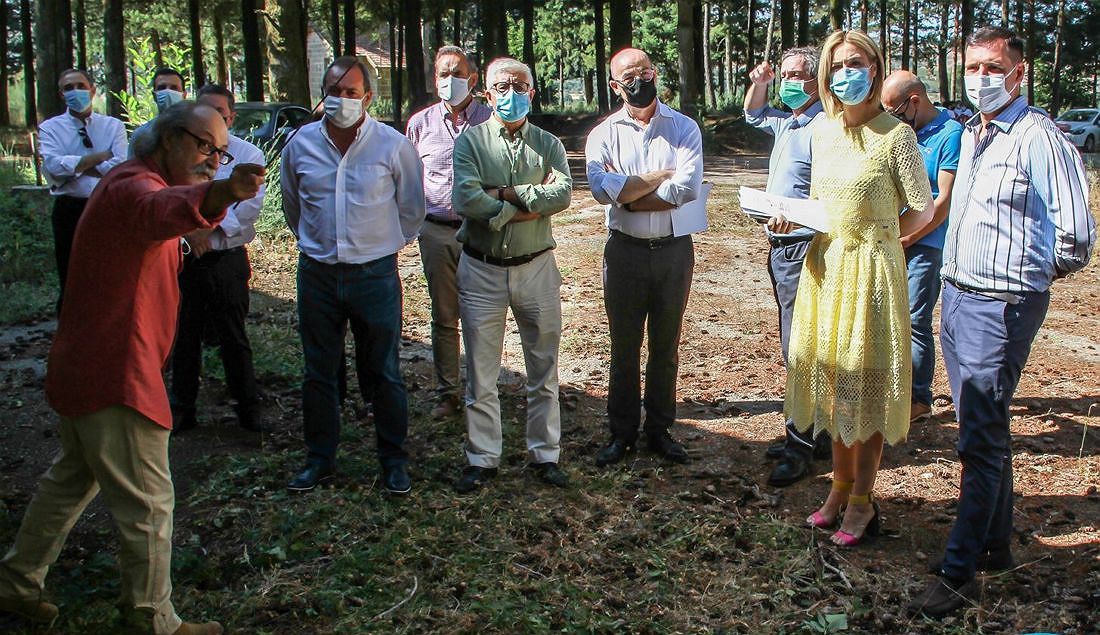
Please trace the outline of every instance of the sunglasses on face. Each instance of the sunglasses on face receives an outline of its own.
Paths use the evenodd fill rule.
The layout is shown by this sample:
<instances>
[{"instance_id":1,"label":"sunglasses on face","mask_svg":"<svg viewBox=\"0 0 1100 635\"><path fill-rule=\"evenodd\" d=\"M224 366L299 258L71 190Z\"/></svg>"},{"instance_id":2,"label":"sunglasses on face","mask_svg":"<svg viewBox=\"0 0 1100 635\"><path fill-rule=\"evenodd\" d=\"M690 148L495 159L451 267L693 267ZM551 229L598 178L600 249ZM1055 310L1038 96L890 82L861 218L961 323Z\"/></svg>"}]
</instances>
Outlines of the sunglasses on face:
<instances>
[{"instance_id":1,"label":"sunglasses on face","mask_svg":"<svg viewBox=\"0 0 1100 635\"><path fill-rule=\"evenodd\" d=\"M225 149L219 148L185 128L178 128L196 141L199 153L208 157L214 155L215 153L219 154L219 163L222 165L227 165L233 161L234 157Z\"/></svg>"}]
</instances>

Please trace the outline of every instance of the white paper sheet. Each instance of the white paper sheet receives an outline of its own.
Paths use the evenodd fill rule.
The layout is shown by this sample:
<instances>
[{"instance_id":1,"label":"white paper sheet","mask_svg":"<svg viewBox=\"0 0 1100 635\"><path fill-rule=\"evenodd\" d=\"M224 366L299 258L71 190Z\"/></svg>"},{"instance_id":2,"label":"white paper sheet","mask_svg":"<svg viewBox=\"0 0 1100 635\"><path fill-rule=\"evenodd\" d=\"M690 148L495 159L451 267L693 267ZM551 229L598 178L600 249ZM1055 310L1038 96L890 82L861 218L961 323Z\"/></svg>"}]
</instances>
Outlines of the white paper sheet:
<instances>
[{"instance_id":1,"label":"white paper sheet","mask_svg":"<svg viewBox=\"0 0 1100 635\"><path fill-rule=\"evenodd\" d=\"M822 202L814 199L797 199L773 195L757 189L741 186L740 191L740 204L743 211L752 218L765 221L770 217L781 214L789 221L819 232L828 233L830 226L829 220Z\"/></svg>"},{"instance_id":2,"label":"white paper sheet","mask_svg":"<svg viewBox=\"0 0 1100 635\"><path fill-rule=\"evenodd\" d=\"M704 231L708 228L708 220L706 210L706 203L713 185L707 181L701 184L699 196L694 200L672 211L671 216L673 235L678 237Z\"/></svg>"}]
</instances>

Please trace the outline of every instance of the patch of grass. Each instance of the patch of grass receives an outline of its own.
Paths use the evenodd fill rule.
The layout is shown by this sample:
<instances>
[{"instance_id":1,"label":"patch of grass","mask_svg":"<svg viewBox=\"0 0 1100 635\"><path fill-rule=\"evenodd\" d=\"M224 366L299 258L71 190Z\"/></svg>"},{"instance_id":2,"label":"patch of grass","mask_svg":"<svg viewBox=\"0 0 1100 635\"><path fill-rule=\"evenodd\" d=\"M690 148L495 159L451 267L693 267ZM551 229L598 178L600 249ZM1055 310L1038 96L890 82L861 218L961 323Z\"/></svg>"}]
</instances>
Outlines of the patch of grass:
<instances>
[{"instance_id":1,"label":"patch of grass","mask_svg":"<svg viewBox=\"0 0 1100 635\"><path fill-rule=\"evenodd\" d=\"M22 323L47 316L52 310L57 294L57 288L49 207L51 201L47 194L12 194L0 200L0 286L5 300L0 306L0 324Z\"/></svg>"}]
</instances>

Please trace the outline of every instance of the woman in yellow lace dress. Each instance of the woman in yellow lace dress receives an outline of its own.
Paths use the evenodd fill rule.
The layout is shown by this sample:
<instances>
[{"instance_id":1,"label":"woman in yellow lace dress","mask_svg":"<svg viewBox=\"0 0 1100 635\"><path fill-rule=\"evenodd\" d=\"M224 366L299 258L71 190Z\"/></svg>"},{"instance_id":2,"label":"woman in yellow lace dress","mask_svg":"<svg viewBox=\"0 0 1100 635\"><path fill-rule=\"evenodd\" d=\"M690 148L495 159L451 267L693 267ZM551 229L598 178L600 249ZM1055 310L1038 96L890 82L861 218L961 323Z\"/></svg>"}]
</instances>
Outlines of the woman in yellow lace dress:
<instances>
[{"instance_id":1,"label":"woman in yellow lace dress","mask_svg":"<svg viewBox=\"0 0 1100 635\"><path fill-rule=\"evenodd\" d=\"M838 30L824 42L819 71L819 89L827 115L812 124L811 198L822 200L829 216L830 231L816 235L808 249L796 299L790 341L785 413L801 429L829 433L833 443L833 484L826 502L807 521L816 527L832 527L843 513L843 522L831 541L853 547L864 537L878 532L878 508L871 498L884 441L894 444L905 439L908 432L911 384L910 323L905 259L899 237L926 223L932 213L930 185L913 130L879 108L885 66L877 46L862 32ZM782 232L786 221L777 216L770 223Z\"/></svg>"}]
</instances>

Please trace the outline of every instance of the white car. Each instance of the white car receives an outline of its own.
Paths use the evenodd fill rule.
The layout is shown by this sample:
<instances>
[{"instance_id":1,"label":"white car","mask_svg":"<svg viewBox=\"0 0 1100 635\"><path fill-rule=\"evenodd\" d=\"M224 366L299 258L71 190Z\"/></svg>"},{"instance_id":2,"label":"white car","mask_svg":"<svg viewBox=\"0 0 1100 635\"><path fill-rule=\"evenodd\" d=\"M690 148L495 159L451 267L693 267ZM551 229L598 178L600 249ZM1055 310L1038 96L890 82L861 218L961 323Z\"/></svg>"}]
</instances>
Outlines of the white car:
<instances>
[{"instance_id":1,"label":"white car","mask_svg":"<svg viewBox=\"0 0 1100 635\"><path fill-rule=\"evenodd\" d=\"M1090 108L1073 109L1065 112L1055 120L1056 126L1065 133L1076 146L1086 153L1094 152L1100 139L1100 109Z\"/></svg>"}]
</instances>

